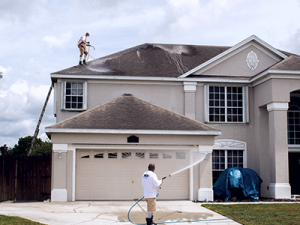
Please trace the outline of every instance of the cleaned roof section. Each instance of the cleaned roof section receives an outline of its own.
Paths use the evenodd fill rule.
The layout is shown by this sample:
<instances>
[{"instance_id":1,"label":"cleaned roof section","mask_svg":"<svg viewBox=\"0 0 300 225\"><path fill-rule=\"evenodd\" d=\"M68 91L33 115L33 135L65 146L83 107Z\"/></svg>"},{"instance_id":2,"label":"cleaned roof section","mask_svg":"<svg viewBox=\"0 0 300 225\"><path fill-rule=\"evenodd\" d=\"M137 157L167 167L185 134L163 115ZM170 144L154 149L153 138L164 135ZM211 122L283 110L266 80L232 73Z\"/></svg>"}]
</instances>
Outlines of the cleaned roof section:
<instances>
[{"instance_id":1,"label":"cleaned roof section","mask_svg":"<svg viewBox=\"0 0 300 225\"><path fill-rule=\"evenodd\" d=\"M126 50L91 61L87 65L81 66L74 66L51 74L53 75L57 74L62 75L80 75L80 78L84 78L84 75L95 75L128 76L151 77L167 77L176 78L212 58L229 49L231 47L211 46L183 45L164 44L143 44Z\"/></svg>"},{"instance_id":2,"label":"cleaned roof section","mask_svg":"<svg viewBox=\"0 0 300 225\"><path fill-rule=\"evenodd\" d=\"M184 131L220 131L216 129L184 116L162 108L154 104L138 98L130 94L125 94L109 102L86 111L46 128L52 128L75 129L96 129L141 130L161 130Z\"/></svg>"}]
</instances>

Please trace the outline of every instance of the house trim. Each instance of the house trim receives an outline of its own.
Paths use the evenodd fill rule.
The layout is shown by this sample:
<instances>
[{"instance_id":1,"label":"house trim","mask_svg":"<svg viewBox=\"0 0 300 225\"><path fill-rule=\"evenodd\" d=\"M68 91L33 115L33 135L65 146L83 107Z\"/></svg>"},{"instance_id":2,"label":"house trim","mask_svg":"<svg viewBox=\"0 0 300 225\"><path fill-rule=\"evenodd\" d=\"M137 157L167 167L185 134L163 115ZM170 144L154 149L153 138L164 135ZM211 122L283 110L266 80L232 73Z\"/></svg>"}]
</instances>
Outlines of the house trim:
<instances>
[{"instance_id":1,"label":"house trim","mask_svg":"<svg viewBox=\"0 0 300 225\"><path fill-rule=\"evenodd\" d=\"M214 57L202 64L198 66L184 74L180 76L180 78L184 78L193 73L208 65L213 63L218 60L232 52L240 48L248 43L252 41L255 41L276 54L284 59L288 57L276 49L256 36L254 35L253 35L248 38L237 44L231 48Z\"/></svg>"},{"instance_id":2,"label":"house trim","mask_svg":"<svg viewBox=\"0 0 300 225\"><path fill-rule=\"evenodd\" d=\"M287 198L290 199L291 197L291 187L289 183L270 183L269 188L270 198L279 199L283 198Z\"/></svg>"},{"instance_id":3,"label":"house trim","mask_svg":"<svg viewBox=\"0 0 300 225\"><path fill-rule=\"evenodd\" d=\"M268 112L276 110L276 111L280 110L283 111L287 111L289 107L288 103L284 103L272 102L271 104L270 102L267 106L267 108Z\"/></svg>"},{"instance_id":4,"label":"house trim","mask_svg":"<svg viewBox=\"0 0 300 225\"><path fill-rule=\"evenodd\" d=\"M45 131L47 133L80 133L78 134L84 133L105 134L155 134L174 135L221 135L221 131L188 131L168 130L126 130L106 129L74 129L54 128L46 128Z\"/></svg>"},{"instance_id":5,"label":"house trim","mask_svg":"<svg viewBox=\"0 0 300 225\"><path fill-rule=\"evenodd\" d=\"M67 190L65 189L53 189L51 192L51 202L67 202Z\"/></svg>"},{"instance_id":6,"label":"house trim","mask_svg":"<svg viewBox=\"0 0 300 225\"><path fill-rule=\"evenodd\" d=\"M268 80L273 78L282 79L300 79L299 74L300 76L300 71L282 70L275 70L269 69L271 70L267 70L255 76L248 81L251 83L253 83L253 86L256 86ZM290 75L291 76L286 76L286 75Z\"/></svg>"}]
</instances>

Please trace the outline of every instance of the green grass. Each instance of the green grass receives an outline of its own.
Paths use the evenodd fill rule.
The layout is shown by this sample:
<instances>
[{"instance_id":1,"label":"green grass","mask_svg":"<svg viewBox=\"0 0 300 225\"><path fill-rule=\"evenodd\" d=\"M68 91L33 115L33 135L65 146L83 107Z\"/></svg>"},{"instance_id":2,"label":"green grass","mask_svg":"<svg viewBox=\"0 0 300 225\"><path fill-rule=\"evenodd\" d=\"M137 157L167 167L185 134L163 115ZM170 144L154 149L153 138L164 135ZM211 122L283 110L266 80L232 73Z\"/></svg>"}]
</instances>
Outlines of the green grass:
<instances>
[{"instance_id":1,"label":"green grass","mask_svg":"<svg viewBox=\"0 0 300 225\"><path fill-rule=\"evenodd\" d=\"M300 203L286 203L282 204L278 203L279 204L234 204L230 205L210 204L202 204L202 206L221 214L238 222L245 225L270 224L274 225L285 224L300 224Z\"/></svg>"},{"instance_id":2,"label":"green grass","mask_svg":"<svg viewBox=\"0 0 300 225\"><path fill-rule=\"evenodd\" d=\"M39 225L43 223L34 222L20 217L10 216L0 215L0 225L6 225L17 224L34 225Z\"/></svg>"}]
</instances>

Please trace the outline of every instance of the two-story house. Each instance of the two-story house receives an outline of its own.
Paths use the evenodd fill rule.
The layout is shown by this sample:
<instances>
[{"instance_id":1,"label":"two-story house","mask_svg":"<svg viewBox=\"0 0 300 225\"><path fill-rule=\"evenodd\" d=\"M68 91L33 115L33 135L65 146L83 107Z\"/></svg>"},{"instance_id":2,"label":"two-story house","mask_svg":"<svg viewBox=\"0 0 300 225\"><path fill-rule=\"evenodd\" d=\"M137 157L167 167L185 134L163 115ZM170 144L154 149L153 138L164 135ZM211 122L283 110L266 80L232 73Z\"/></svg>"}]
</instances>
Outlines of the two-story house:
<instances>
[{"instance_id":1,"label":"two-story house","mask_svg":"<svg viewBox=\"0 0 300 225\"><path fill-rule=\"evenodd\" d=\"M261 196L273 198L290 198L292 194L300 194L300 183L298 177L300 170L300 56L278 50L254 35L231 47L191 45L145 44L91 61L88 65L72 67L50 74L54 87L54 111L57 123L45 129L53 144L52 190L51 197L52 201L97 200L131 200L142 196L141 176L150 162L155 163L158 177L167 175L190 163L194 152L206 154L206 159L193 167L165 180L159 199L168 199L213 200L213 184L225 168L240 166L254 169L262 179Z\"/></svg>"}]
</instances>

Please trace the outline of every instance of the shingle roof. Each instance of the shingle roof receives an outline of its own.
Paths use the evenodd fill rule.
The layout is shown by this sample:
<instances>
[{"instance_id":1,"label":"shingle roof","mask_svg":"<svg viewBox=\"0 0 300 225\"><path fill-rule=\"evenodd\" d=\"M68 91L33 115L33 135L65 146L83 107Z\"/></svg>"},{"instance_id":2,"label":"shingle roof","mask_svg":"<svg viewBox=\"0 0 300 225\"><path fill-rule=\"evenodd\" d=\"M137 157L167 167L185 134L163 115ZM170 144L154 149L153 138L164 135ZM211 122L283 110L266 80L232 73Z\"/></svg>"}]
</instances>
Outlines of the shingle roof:
<instances>
[{"instance_id":1,"label":"shingle roof","mask_svg":"<svg viewBox=\"0 0 300 225\"><path fill-rule=\"evenodd\" d=\"M156 77L177 77L203 63L230 48L231 47L213 46L181 45L164 44L143 44L114 54L90 61L88 65L82 66L74 66L51 74L75 75L79 75L84 78L84 75L101 75L124 76Z\"/></svg>"},{"instance_id":2,"label":"shingle roof","mask_svg":"<svg viewBox=\"0 0 300 225\"><path fill-rule=\"evenodd\" d=\"M78 76L84 79L85 76L90 75L118 76L155 77L163 77L176 78L216 56L232 47L226 46L213 46L191 45L161 44L143 44L100 58L96 59L83 66L75 66L59 71L52 73L53 74ZM289 57L298 57L300 56L280 50L277 50ZM283 67L284 70L290 70L290 68Z\"/></svg>"},{"instance_id":3,"label":"shingle roof","mask_svg":"<svg viewBox=\"0 0 300 225\"><path fill-rule=\"evenodd\" d=\"M270 69L279 70L284 70L299 71L300 69L300 58L299 56L291 55L289 57L271 67Z\"/></svg>"},{"instance_id":4,"label":"shingle roof","mask_svg":"<svg viewBox=\"0 0 300 225\"><path fill-rule=\"evenodd\" d=\"M162 130L185 131L218 131L218 130L197 121L171 111L162 108L154 104L138 98L130 94L125 94L109 102L86 111L46 128L84 129L96 129L141 130Z\"/></svg>"}]
</instances>

